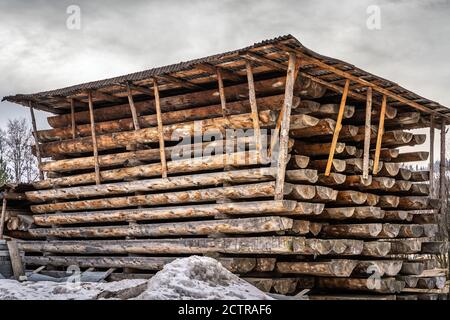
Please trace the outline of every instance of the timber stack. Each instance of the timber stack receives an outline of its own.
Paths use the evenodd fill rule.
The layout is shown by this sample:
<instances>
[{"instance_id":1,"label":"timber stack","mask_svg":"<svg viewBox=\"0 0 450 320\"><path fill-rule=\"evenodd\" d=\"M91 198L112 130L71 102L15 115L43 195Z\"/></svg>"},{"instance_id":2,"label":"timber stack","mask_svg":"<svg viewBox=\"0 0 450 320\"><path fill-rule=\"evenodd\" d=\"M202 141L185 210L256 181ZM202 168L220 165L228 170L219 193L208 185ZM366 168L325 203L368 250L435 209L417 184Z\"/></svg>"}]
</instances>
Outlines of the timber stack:
<instances>
[{"instance_id":1,"label":"timber stack","mask_svg":"<svg viewBox=\"0 0 450 320\"><path fill-rule=\"evenodd\" d=\"M150 276L174 259L195 254L215 257L228 269L264 290L284 294L295 294L308 288L310 299L437 299L447 296L446 274L436 258L447 253L447 242L439 229L445 210L445 193L434 180L434 171L412 171L407 168L408 163L429 160L429 152L405 152L402 148L425 144L425 134L412 133L411 129L431 127L434 142L434 127L444 128L450 110L392 83L338 60L321 56L304 47L292 36L285 36L236 51L141 73L33 95L16 95L5 99L30 107L35 128L34 109L54 112L47 120L52 129L35 131L36 144L34 151L39 160L42 177L27 194L33 221L26 230L11 230L10 235L16 238L28 270L46 266L49 274L57 274L69 266L112 270L110 280Z\"/></svg>"}]
</instances>

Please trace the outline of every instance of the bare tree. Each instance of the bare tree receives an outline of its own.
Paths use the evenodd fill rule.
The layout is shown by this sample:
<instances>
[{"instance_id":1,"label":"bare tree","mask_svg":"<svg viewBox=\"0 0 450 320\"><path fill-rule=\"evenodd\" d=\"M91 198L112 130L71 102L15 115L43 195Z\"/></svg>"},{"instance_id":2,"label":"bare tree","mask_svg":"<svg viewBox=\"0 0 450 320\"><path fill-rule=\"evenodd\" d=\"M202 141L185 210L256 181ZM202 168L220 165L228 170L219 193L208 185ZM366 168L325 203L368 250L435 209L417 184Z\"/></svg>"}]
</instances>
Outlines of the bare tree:
<instances>
[{"instance_id":1,"label":"bare tree","mask_svg":"<svg viewBox=\"0 0 450 320\"><path fill-rule=\"evenodd\" d=\"M31 152L32 138L32 133L25 119L15 119L13 120L9 120L6 133L6 139L5 139L7 150L6 152L8 165L11 169L13 181L17 183L22 182L31 182L37 179L37 175L36 160Z\"/></svg>"},{"instance_id":2,"label":"bare tree","mask_svg":"<svg viewBox=\"0 0 450 320\"><path fill-rule=\"evenodd\" d=\"M7 166L6 159L6 152L7 148L6 143L6 134L4 130L0 129L0 186L6 183L9 179L9 170Z\"/></svg>"}]
</instances>

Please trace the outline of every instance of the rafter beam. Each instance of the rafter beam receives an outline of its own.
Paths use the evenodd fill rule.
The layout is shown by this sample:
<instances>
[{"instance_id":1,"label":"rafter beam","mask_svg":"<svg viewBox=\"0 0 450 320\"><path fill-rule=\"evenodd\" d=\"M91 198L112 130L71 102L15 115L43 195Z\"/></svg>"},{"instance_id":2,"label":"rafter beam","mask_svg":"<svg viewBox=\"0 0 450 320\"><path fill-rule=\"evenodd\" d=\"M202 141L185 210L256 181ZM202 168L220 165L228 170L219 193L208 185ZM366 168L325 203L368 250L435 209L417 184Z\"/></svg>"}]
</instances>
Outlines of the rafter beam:
<instances>
[{"instance_id":1,"label":"rafter beam","mask_svg":"<svg viewBox=\"0 0 450 320\"><path fill-rule=\"evenodd\" d=\"M200 86L189 81L185 80L166 74L164 75L158 75L157 78L162 79L166 81L172 82L177 84L181 86L190 89L200 90L204 89Z\"/></svg>"},{"instance_id":2,"label":"rafter beam","mask_svg":"<svg viewBox=\"0 0 450 320\"><path fill-rule=\"evenodd\" d=\"M245 59L253 61L261 64L268 67L277 69L277 70L285 72L288 68L289 67L285 65L269 59L264 57L248 51L243 56Z\"/></svg>"},{"instance_id":3,"label":"rafter beam","mask_svg":"<svg viewBox=\"0 0 450 320\"><path fill-rule=\"evenodd\" d=\"M448 119L450 119L450 116L440 114L435 111L401 96L370 82L359 77L355 76L350 73L346 71L341 70L325 63L304 53L297 49L291 48L281 43L274 45L280 49L288 52L293 51L301 58L324 69L332 72L340 76L350 80L364 85L368 87L372 87L373 90L396 100L402 102L411 107L418 110L432 114L435 114L443 116Z\"/></svg>"},{"instance_id":4,"label":"rafter beam","mask_svg":"<svg viewBox=\"0 0 450 320\"><path fill-rule=\"evenodd\" d=\"M244 80L244 78L240 76L229 70L222 67L214 66L208 63L204 63L194 66L197 68L212 75L216 75L216 69L219 69L223 78L233 81L240 82Z\"/></svg>"},{"instance_id":5,"label":"rafter beam","mask_svg":"<svg viewBox=\"0 0 450 320\"><path fill-rule=\"evenodd\" d=\"M133 82L130 82L126 83L117 83L117 85L125 88L129 87L131 90L136 91L153 97L154 94L152 90L145 87L138 86L132 83Z\"/></svg>"}]
</instances>

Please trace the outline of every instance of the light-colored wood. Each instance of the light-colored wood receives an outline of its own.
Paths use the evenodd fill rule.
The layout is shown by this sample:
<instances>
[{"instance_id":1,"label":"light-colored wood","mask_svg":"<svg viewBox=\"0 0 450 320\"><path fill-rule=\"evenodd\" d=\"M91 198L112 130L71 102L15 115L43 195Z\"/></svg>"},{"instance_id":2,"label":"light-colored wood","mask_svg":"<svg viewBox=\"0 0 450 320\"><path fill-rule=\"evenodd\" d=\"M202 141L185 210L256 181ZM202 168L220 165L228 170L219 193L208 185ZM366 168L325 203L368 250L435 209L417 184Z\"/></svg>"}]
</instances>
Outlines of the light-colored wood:
<instances>
[{"instance_id":1,"label":"light-colored wood","mask_svg":"<svg viewBox=\"0 0 450 320\"><path fill-rule=\"evenodd\" d=\"M73 98L71 100L70 98L71 112L71 123L72 139L75 139L76 137L76 128L75 111L75 102Z\"/></svg>"},{"instance_id":2,"label":"light-colored wood","mask_svg":"<svg viewBox=\"0 0 450 320\"><path fill-rule=\"evenodd\" d=\"M19 281L25 274L24 268L18 244L16 240L12 240L7 242L8 249L10 257L14 278Z\"/></svg>"},{"instance_id":3,"label":"light-colored wood","mask_svg":"<svg viewBox=\"0 0 450 320\"><path fill-rule=\"evenodd\" d=\"M440 176L439 180L440 186L440 200L442 201L441 206L441 214L443 218L447 214L446 209L447 190L446 189L446 124L445 120L442 121L440 138L441 142L440 159ZM448 227L444 226L442 227L446 229ZM440 235L444 237L444 234ZM430 176L431 180L433 178Z\"/></svg>"},{"instance_id":4,"label":"light-colored wood","mask_svg":"<svg viewBox=\"0 0 450 320\"><path fill-rule=\"evenodd\" d=\"M229 119L227 118L228 114L227 107L226 95L225 93L223 81L221 69L220 68L216 68L216 73L218 84L219 93L220 97L220 102L222 111L222 115L225 119Z\"/></svg>"},{"instance_id":5,"label":"light-colored wood","mask_svg":"<svg viewBox=\"0 0 450 320\"><path fill-rule=\"evenodd\" d=\"M41 168L42 166L42 158L40 145L38 137L37 128L34 110L32 102L30 100L29 105L29 107L31 116L33 132L33 136L35 141L36 151L36 156L38 164L38 168L40 180L44 180L44 174Z\"/></svg>"},{"instance_id":6,"label":"light-colored wood","mask_svg":"<svg viewBox=\"0 0 450 320\"><path fill-rule=\"evenodd\" d=\"M373 88L369 87L367 89L367 93L365 123L365 133L364 144L363 167L363 177L364 179L368 179L369 173L369 162L370 152L371 130L371 126L372 104L372 89Z\"/></svg>"},{"instance_id":7,"label":"light-colored wood","mask_svg":"<svg viewBox=\"0 0 450 320\"><path fill-rule=\"evenodd\" d=\"M430 143L429 147L430 151L429 160L429 174L431 178L429 183L430 185L430 196L433 197L434 195L434 150L435 134L435 130L434 125L435 127L435 119L434 115L431 115L430 120Z\"/></svg>"},{"instance_id":8,"label":"light-colored wood","mask_svg":"<svg viewBox=\"0 0 450 320\"><path fill-rule=\"evenodd\" d=\"M257 104L256 93L252 67L250 62L246 60L246 68L248 84L249 94L249 98L251 109L251 115L253 126L255 141L256 149L259 154L258 157L262 157L262 144L260 124L258 109Z\"/></svg>"},{"instance_id":9,"label":"light-colored wood","mask_svg":"<svg viewBox=\"0 0 450 320\"><path fill-rule=\"evenodd\" d=\"M373 169L373 174L377 174L378 172L382 142L384 131L384 123L386 110L387 102L387 96L383 95L382 103L381 107L379 124L377 136L375 155Z\"/></svg>"},{"instance_id":10,"label":"light-colored wood","mask_svg":"<svg viewBox=\"0 0 450 320\"><path fill-rule=\"evenodd\" d=\"M160 99L159 90L158 84L156 79L153 79L153 84L155 100L155 105L157 116L158 130L159 142L159 146L161 165L161 173L163 178L167 178L167 165L165 151L164 133L164 129L162 120L161 111Z\"/></svg>"},{"instance_id":11,"label":"light-colored wood","mask_svg":"<svg viewBox=\"0 0 450 320\"><path fill-rule=\"evenodd\" d=\"M0 239L3 239L4 228L5 224L6 217L7 201L6 197L3 197L2 204L2 208L0 220Z\"/></svg>"},{"instance_id":12,"label":"light-colored wood","mask_svg":"<svg viewBox=\"0 0 450 320\"><path fill-rule=\"evenodd\" d=\"M291 112L293 100L294 87L296 78L294 79L297 62L295 54L289 54L289 62L286 80L285 94L284 103L281 111L280 112L281 121L278 154L276 161L277 168L277 172L275 196L275 200L282 200L284 196L284 186L285 176L288 154L289 131L291 119ZM247 67L249 64L247 61Z\"/></svg>"},{"instance_id":13,"label":"light-colored wood","mask_svg":"<svg viewBox=\"0 0 450 320\"><path fill-rule=\"evenodd\" d=\"M347 97L349 89L350 84L350 80L347 80L345 84L344 91L342 97L338 115L334 132L328 160L325 172L325 176L329 176L331 172L332 165L336 146L337 142L338 142L339 134L342 128L342 121L346 105Z\"/></svg>"},{"instance_id":14,"label":"light-colored wood","mask_svg":"<svg viewBox=\"0 0 450 320\"><path fill-rule=\"evenodd\" d=\"M140 128L139 120L134 101L131 88L129 83L127 83L127 95L130 108L132 116L133 123L134 127L135 130L139 130Z\"/></svg>"},{"instance_id":15,"label":"light-colored wood","mask_svg":"<svg viewBox=\"0 0 450 320\"><path fill-rule=\"evenodd\" d=\"M95 182L98 186L99 185L101 184L101 180L100 169L98 158L98 153L97 140L95 128L94 110L92 92L89 91L88 94L89 113L90 117L91 131L92 142L93 152L94 161L95 175Z\"/></svg>"}]
</instances>

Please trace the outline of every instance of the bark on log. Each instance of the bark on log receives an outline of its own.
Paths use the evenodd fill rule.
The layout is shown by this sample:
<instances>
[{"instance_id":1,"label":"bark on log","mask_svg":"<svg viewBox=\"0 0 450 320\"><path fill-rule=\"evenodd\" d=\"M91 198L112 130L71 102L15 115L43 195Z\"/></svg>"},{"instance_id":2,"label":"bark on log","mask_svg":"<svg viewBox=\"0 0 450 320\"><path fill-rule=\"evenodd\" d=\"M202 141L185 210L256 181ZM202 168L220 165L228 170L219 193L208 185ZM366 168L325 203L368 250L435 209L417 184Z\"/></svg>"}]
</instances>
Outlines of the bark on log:
<instances>
[{"instance_id":1,"label":"bark on log","mask_svg":"<svg viewBox=\"0 0 450 320\"><path fill-rule=\"evenodd\" d=\"M391 243L387 242L372 241L368 242L364 242L364 247L362 253L363 256L378 257L384 257L388 255L390 253L391 249Z\"/></svg>"},{"instance_id":2,"label":"bark on log","mask_svg":"<svg viewBox=\"0 0 450 320\"><path fill-rule=\"evenodd\" d=\"M45 226L90 223L100 223L115 222L153 220L197 218L213 217L224 214L227 215L255 215L262 214L266 215L271 214L279 215L316 214L319 204L310 205L303 203L297 203L294 201L285 200L283 201L266 201L250 202L224 203L184 206L166 207L142 209L102 211L90 212L59 213L44 215L33 215L35 225Z\"/></svg>"},{"instance_id":3,"label":"bark on log","mask_svg":"<svg viewBox=\"0 0 450 320\"><path fill-rule=\"evenodd\" d=\"M339 225L328 225L323 227L321 233L324 236L329 237L352 238L376 238L381 232L383 228L383 224L341 224Z\"/></svg>"},{"instance_id":4,"label":"bark on log","mask_svg":"<svg viewBox=\"0 0 450 320\"><path fill-rule=\"evenodd\" d=\"M288 170L286 173L286 179L288 182L303 183L310 183L314 184L318 181L318 177L317 170L307 169L300 169L296 170Z\"/></svg>"},{"instance_id":5,"label":"bark on log","mask_svg":"<svg viewBox=\"0 0 450 320\"><path fill-rule=\"evenodd\" d=\"M309 164L309 168L315 169L319 171L320 172L324 172L327 164L327 160L310 160ZM332 166L332 171L335 172L344 172L346 169L346 161L344 160L337 159L333 159Z\"/></svg>"},{"instance_id":6,"label":"bark on log","mask_svg":"<svg viewBox=\"0 0 450 320\"><path fill-rule=\"evenodd\" d=\"M402 267L403 261L399 260L370 260L366 261L359 261L357 265L354 270L353 275L364 276L376 275L381 276L386 276L390 277L398 275Z\"/></svg>"},{"instance_id":7,"label":"bark on log","mask_svg":"<svg viewBox=\"0 0 450 320\"><path fill-rule=\"evenodd\" d=\"M367 200L367 194L365 193L360 192L356 191L338 191L338 194L336 200L333 204L344 205L360 205L364 204Z\"/></svg>"},{"instance_id":8,"label":"bark on log","mask_svg":"<svg viewBox=\"0 0 450 320\"><path fill-rule=\"evenodd\" d=\"M395 280L394 278L386 278L373 280L373 279L345 278L317 278L317 287L325 289L343 290L360 291L364 291L382 293L398 293L402 291L405 285L404 282Z\"/></svg>"},{"instance_id":9,"label":"bark on log","mask_svg":"<svg viewBox=\"0 0 450 320\"><path fill-rule=\"evenodd\" d=\"M425 268L424 264L421 262L403 262L402 267L400 272L401 274L410 275L418 275L422 274Z\"/></svg>"},{"instance_id":10,"label":"bark on log","mask_svg":"<svg viewBox=\"0 0 450 320\"><path fill-rule=\"evenodd\" d=\"M293 155L295 156L292 156L288 164L288 168L293 169L304 169L308 167L310 160L310 158L306 156L297 155Z\"/></svg>"},{"instance_id":11,"label":"bark on log","mask_svg":"<svg viewBox=\"0 0 450 320\"><path fill-rule=\"evenodd\" d=\"M114 183L91 186L87 186L31 191L26 193L27 199L32 202L44 202L54 200L79 199L83 198L129 194L136 192L146 192L208 186L218 186L224 183L233 183L237 184L242 183L274 180L275 176L275 168L259 168L257 169L238 170L232 171L207 173L192 175L153 179ZM314 177L313 173L303 173L295 171L291 174L299 178Z\"/></svg>"},{"instance_id":12,"label":"bark on log","mask_svg":"<svg viewBox=\"0 0 450 320\"><path fill-rule=\"evenodd\" d=\"M318 183L322 185L329 186L337 186L341 185L345 182L346 178L346 175L341 174L337 173L330 173L330 175L328 176L323 175L325 174L319 174L318 179Z\"/></svg>"},{"instance_id":13,"label":"bark on log","mask_svg":"<svg viewBox=\"0 0 450 320\"><path fill-rule=\"evenodd\" d=\"M378 206L382 208L395 208L399 207L400 200L401 198L396 196L388 195L382 195L381 197L380 195Z\"/></svg>"},{"instance_id":14,"label":"bark on log","mask_svg":"<svg viewBox=\"0 0 450 320\"><path fill-rule=\"evenodd\" d=\"M414 182L425 182L430 180L430 178L429 171L414 171L412 172L411 173L411 178L410 180Z\"/></svg>"},{"instance_id":15,"label":"bark on log","mask_svg":"<svg viewBox=\"0 0 450 320\"><path fill-rule=\"evenodd\" d=\"M429 156L429 152L412 152L408 153L401 153L397 158L392 160L392 162L402 163L409 162L414 162L425 161L427 160Z\"/></svg>"},{"instance_id":16,"label":"bark on log","mask_svg":"<svg viewBox=\"0 0 450 320\"><path fill-rule=\"evenodd\" d=\"M332 277L349 277L358 262L353 260L340 259L338 260L323 261L313 262L278 262L276 267L276 271L280 273L295 274L300 274L317 276Z\"/></svg>"},{"instance_id":17,"label":"bark on log","mask_svg":"<svg viewBox=\"0 0 450 320\"><path fill-rule=\"evenodd\" d=\"M398 207L400 209L419 210L434 209L438 209L439 207L439 200L437 199L430 199L429 197L411 196L406 196L404 197L400 197Z\"/></svg>"},{"instance_id":18,"label":"bark on log","mask_svg":"<svg viewBox=\"0 0 450 320\"><path fill-rule=\"evenodd\" d=\"M275 232L291 230L293 226L293 219L282 217L259 217L255 218L233 219L200 221L178 222L172 223L140 224L121 226L78 227L68 228L48 228L30 229L29 232L35 238L52 237L65 238L69 239L74 238L107 238L130 237L151 237L204 235L223 234L249 234L256 233Z\"/></svg>"}]
</instances>

